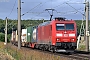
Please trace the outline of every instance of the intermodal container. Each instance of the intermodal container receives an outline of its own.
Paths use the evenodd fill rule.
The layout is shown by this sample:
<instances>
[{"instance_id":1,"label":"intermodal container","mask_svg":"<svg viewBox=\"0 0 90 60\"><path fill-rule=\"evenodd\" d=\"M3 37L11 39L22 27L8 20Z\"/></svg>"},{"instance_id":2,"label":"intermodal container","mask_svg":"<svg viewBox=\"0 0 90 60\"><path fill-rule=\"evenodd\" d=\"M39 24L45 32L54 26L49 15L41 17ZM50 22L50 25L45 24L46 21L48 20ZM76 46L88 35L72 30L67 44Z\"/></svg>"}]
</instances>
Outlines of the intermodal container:
<instances>
[{"instance_id":1,"label":"intermodal container","mask_svg":"<svg viewBox=\"0 0 90 60\"><path fill-rule=\"evenodd\" d=\"M15 38L16 42L18 42L18 38L17 29L16 31L16 40Z\"/></svg>"},{"instance_id":2,"label":"intermodal container","mask_svg":"<svg viewBox=\"0 0 90 60\"><path fill-rule=\"evenodd\" d=\"M22 33L21 38L22 42L27 42L27 29L22 29Z\"/></svg>"},{"instance_id":3,"label":"intermodal container","mask_svg":"<svg viewBox=\"0 0 90 60\"><path fill-rule=\"evenodd\" d=\"M31 26L29 27L27 27L27 42L31 42L32 36L32 28L34 27Z\"/></svg>"},{"instance_id":4,"label":"intermodal container","mask_svg":"<svg viewBox=\"0 0 90 60\"><path fill-rule=\"evenodd\" d=\"M32 29L32 37L31 42L34 42L32 43L37 42L37 26L34 26Z\"/></svg>"},{"instance_id":5,"label":"intermodal container","mask_svg":"<svg viewBox=\"0 0 90 60\"><path fill-rule=\"evenodd\" d=\"M11 41L15 41L16 37L16 32L14 31L12 31Z\"/></svg>"},{"instance_id":6,"label":"intermodal container","mask_svg":"<svg viewBox=\"0 0 90 60\"><path fill-rule=\"evenodd\" d=\"M27 27L27 42L29 42L33 43L37 41L37 26L29 26L31 27Z\"/></svg>"}]
</instances>

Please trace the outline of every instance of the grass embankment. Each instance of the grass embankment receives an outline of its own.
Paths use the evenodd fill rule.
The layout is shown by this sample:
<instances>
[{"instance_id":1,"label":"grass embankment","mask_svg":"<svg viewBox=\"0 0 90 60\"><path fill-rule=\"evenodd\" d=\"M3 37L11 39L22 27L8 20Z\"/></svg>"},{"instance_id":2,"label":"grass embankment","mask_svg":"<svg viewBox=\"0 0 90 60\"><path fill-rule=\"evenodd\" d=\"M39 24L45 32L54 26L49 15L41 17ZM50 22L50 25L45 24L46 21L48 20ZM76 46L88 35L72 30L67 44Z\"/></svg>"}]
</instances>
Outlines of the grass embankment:
<instances>
[{"instance_id":1,"label":"grass embankment","mask_svg":"<svg viewBox=\"0 0 90 60\"><path fill-rule=\"evenodd\" d=\"M8 44L7 47L4 46L2 42L0 42L0 49L2 49L4 51L2 52L9 53L7 54L12 56L10 57L12 57L16 60L72 60L72 59L61 56L58 56L54 55L41 52L32 50L20 49L19 51L17 47L12 45L13 44ZM10 60L9 58L8 60ZM12 58L11 60L13 60ZM0 50L0 51L1 51L1 50Z\"/></svg>"},{"instance_id":2,"label":"grass embankment","mask_svg":"<svg viewBox=\"0 0 90 60\"><path fill-rule=\"evenodd\" d=\"M86 41L84 37L85 36L81 36L81 39L79 43L79 49L78 50L82 51L86 51Z\"/></svg>"},{"instance_id":3,"label":"grass embankment","mask_svg":"<svg viewBox=\"0 0 90 60\"><path fill-rule=\"evenodd\" d=\"M12 56L8 54L6 47L6 45L5 47L3 42L0 42L0 60L15 60Z\"/></svg>"},{"instance_id":4,"label":"grass embankment","mask_svg":"<svg viewBox=\"0 0 90 60\"><path fill-rule=\"evenodd\" d=\"M9 56L9 58L12 58L11 60L74 60L70 58L64 57L63 56L56 56L57 55L47 54L47 53L43 53L44 52L34 51L34 50L27 50L27 49L21 48L19 51L17 47L9 43L7 46L4 46L4 44L2 42L0 42L0 51L3 51L6 54L8 53ZM84 49L83 45L80 49ZM6 58L6 57L5 58ZM14 59L13 58L14 58ZM10 60L10 59L9 60Z\"/></svg>"},{"instance_id":5,"label":"grass embankment","mask_svg":"<svg viewBox=\"0 0 90 60\"><path fill-rule=\"evenodd\" d=\"M0 42L0 52L2 52L8 56L10 58L7 60L19 60L19 56L21 55L17 52L17 49L13 48L12 47L9 43L8 43L5 47L4 42ZM5 58L6 58L6 57L5 56Z\"/></svg>"}]
</instances>

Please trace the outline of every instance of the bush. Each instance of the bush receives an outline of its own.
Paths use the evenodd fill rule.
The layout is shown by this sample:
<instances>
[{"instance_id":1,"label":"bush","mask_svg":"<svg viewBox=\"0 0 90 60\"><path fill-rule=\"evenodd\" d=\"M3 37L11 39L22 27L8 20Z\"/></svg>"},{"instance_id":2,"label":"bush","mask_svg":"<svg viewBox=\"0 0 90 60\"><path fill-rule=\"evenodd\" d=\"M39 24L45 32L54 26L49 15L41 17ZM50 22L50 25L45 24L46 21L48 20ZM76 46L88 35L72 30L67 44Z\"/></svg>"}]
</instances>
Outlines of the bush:
<instances>
[{"instance_id":1,"label":"bush","mask_svg":"<svg viewBox=\"0 0 90 60\"><path fill-rule=\"evenodd\" d=\"M0 33L0 41L3 42L5 41L5 34L4 33Z\"/></svg>"},{"instance_id":2,"label":"bush","mask_svg":"<svg viewBox=\"0 0 90 60\"><path fill-rule=\"evenodd\" d=\"M1 42L5 42L5 34L4 33L0 33L0 40ZM10 36L12 35L8 34L7 37L7 42L10 42Z\"/></svg>"},{"instance_id":3,"label":"bush","mask_svg":"<svg viewBox=\"0 0 90 60\"><path fill-rule=\"evenodd\" d=\"M10 42L11 36L11 34L8 34L7 38L8 42Z\"/></svg>"}]
</instances>

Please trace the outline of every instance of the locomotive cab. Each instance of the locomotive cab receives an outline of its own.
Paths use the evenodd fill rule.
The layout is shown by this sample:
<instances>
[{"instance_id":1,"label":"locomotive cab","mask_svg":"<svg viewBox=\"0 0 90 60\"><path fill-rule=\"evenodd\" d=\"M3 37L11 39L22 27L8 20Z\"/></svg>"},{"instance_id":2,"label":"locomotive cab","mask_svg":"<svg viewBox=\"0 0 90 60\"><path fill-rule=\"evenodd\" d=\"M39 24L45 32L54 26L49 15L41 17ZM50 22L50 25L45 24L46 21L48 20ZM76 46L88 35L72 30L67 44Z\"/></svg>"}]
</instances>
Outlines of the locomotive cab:
<instances>
[{"instance_id":1,"label":"locomotive cab","mask_svg":"<svg viewBox=\"0 0 90 60\"><path fill-rule=\"evenodd\" d=\"M59 50L63 50L61 49L66 50L75 50L77 45L76 42L77 44L77 29L75 21L71 20L65 20L65 18L60 17L56 17L58 18L54 18L56 19L51 21L45 22L43 23L38 26L38 30L37 39L38 37L37 44L39 49L52 50L54 51Z\"/></svg>"},{"instance_id":2,"label":"locomotive cab","mask_svg":"<svg viewBox=\"0 0 90 60\"><path fill-rule=\"evenodd\" d=\"M55 35L54 40L56 41L54 41L56 44L55 43L56 49L65 49L68 50L66 49L71 50L75 50L76 48L77 43L76 45L77 40L77 36L76 31L77 33L76 24L74 21L70 20L65 20L65 18L55 18L55 27L54 25L55 30L54 28L55 34L54 32Z\"/></svg>"}]
</instances>

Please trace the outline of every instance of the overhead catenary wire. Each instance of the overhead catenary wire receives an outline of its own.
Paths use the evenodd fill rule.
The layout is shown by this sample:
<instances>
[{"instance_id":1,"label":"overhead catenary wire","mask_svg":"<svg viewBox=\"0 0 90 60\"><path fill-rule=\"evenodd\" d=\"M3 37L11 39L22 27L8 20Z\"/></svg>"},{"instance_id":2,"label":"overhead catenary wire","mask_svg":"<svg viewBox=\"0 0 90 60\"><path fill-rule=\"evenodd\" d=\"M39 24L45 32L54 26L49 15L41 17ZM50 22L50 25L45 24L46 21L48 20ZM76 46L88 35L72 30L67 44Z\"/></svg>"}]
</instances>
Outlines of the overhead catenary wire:
<instances>
[{"instance_id":1,"label":"overhead catenary wire","mask_svg":"<svg viewBox=\"0 0 90 60\"><path fill-rule=\"evenodd\" d=\"M59 5L54 7L54 8L60 6L64 4L65 2ZM51 1L51 10L52 8L52 0ZM69 1L65 1L68 2L72 0L67 0ZM50 14L49 10L48 13ZM42 13L38 14L39 15Z\"/></svg>"},{"instance_id":2,"label":"overhead catenary wire","mask_svg":"<svg viewBox=\"0 0 90 60\"><path fill-rule=\"evenodd\" d=\"M36 8L41 4L43 3L40 3L34 7L27 12L21 15L22 16L28 13L32 10Z\"/></svg>"},{"instance_id":3,"label":"overhead catenary wire","mask_svg":"<svg viewBox=\"0 0 90 60\"><path fill-rule=\"evenodd\" d=\"M29 11L33 10L33 7L32 9L20 16L26 15L28 13L34 13L32 14L37 13L36 17L37 15L38 16L43 13L44 13L45 10L42 10L42 12L31 12ZM49 1L47 1L45 2L41 5L41 4L37 6L38 8L41 7ZM35 18L35 17L31 17L34 18Z\"/></svg>"},{"instance_id":4,"label":"overhead catenary wire","mask_svg":"<svg viewBox=\"0 0 90 60\"><path fill-rule=\"evenodd\" d=\"M35 8L30 9L28 12L27 12L21 15L22 16L23 16L28 13L32 10ZM67 1L62 3L62 5L66 3L67 2L72 1L70 0ZM43 12L39 13L37 13L39 14L35 16L37 16L43 13ZM51 9L52 7L52 0L51 1ZM36 6L36 7L40 6L39 7L41 6L41 4ZM43 4L42 5L42 7L46 2L47 4L47 1ZM57 7L56 5L55 7ZM60 5L61 7L61 4ZM58 4L58 6L59 6L59 5ZM49 12L49 14L50 14L50 13Z\"/></svg>"},{"instance_id":5,"label":"overhead catenary wire","mask_svg":"<svg viewBox=\"0 0 90 60\"><path fill-rule=\"evenodd\" d=\"M75 10L76 11L72 11L62 12L58 12L56 9L55 11L59 14L64 15L72 14L72 13L74 14L79 13ZM38 16L43 13L45 12L28 12L31 13L37 13L36 17L37 16ZM80 8L76 10L80 11L78 10L84 11L82 10L84 9ZM43 9L43 11L44 11L44 10ZM69 12L69 13L68 14L68 12ZM50 14L50 13L49 12L49 14Z\"/></svg>"},{"instance_id":6,"label":"overhead catenary wire","mask_svg":"<svg viewBox=\"0 0 90 60\"><path fill-rule=\"evenodd\" d=\"M16 4L16 0L15 1L13 7L10 13L7 17L9 17L12 13Z\"/></svg>"},{"instance_id":7,"label":"overhead catenary wire","mask_svg":"<svg viewBox=\"0 0 90 60\"><path fill-rule=\"evenodd\" d=\"M76 9L70 5L71 4L65 3L75 10L81 14L85 16L85 15Z\"/></svg>"},{"instance_id":8,"label":"overhead catenary wire","mask_svg":"<svg viewBox=\"0 0 90 60\"><path fill-rule=\"evenodd\" d=\"M44 9L43 11L38 13L36 16L38 16L46 11ZM34 18L36 17L31 17Z\"/></svg>"},{"instance_id":9,"label":"overhead catenary wire","mask_svg":"<svg viewBox=\"0 0 90 60\"><path fill-rule=\"evenodd\" d=\"M70 12L68 13L73 12L78 12L76 11L72 11L74 10L68 11L59 12L56 10L54 10L58 13L66 13ZM80 8L76 10L80 11L78 10L85 11L81 9L83 8Z\"/></svg>"},{"instance_id":10,"label":"overhead catenary wire","mask_svg":"<svg viewBox=\"0 0 90 60\"><path fill-rule=\"evenodd\" d=\"M43 4L41 3L31 9L25 13L20 16L24 16L26 14L29 13L31 10L35 9L35 8L43 6L44 4L47 3L48 1L45 2ZM41 4L42 4L42 5ZM40 5L41 5L41 6ZM41 13L42 13L42 12Z\"/></svg>"},{"instance_id":11,"label":"overhead catenary wire","mask_svg":"<svg viewBox=\"0 0 90 60\"><path fill-rule=\"evenodd\" d=\"M69 1L63 2L63 3L58 5L52 8L56 8L61 6L70 1L72 0L67 0Z\"/></svg>"},{"instance_id":12,"label":"overhead catenary wire","mask_svg":"<svg viewBox=\"0 0 90 60\"><path fill-rule=\"evenodd\" d=\"M71 11L75 14L78 13L78 12L85 16L84 14L79 11L80 10L73 8L75 7L69 6L71 7L75 10L77 11ZM67 0L69 1L63 2L63 3L58 5L53 8L55 8L59 7L69 2L70 1L72 0ZM55 10L57 14L59 14L63 12L58 12ZM64 13L63 11L64 15L68 13L69 12ZM82 3L77 3L80 4L84 4ZM84 11L83 9L82 11ZM69 13L70 15L70 12Z\"/></svg>"},{"instance_id":13,"label":"overhead catenary wire","mask_svg":"<svg viewBox=\"0 0 90 60\"><path fill-rule=\"evenodd\" d=\"M68 12L65 12L64 16L66 14L72 14L72 13L75 14L79 12L80 13L81 12L81 14L84 14L81 11L83 11L83 10L79 11L78 9L75 8L74 10L76 11L69 11L69 13ZM26 14L23 14L26 15L27 13L32 13L32 14L35 14L37 16L39 16L41 14L45 12L40 12L38 13L38 12L31 12L32 10L26 13ZM58 6L55 6L55 8L60 7L60 6L70 2L71 0L66 1L61 4L60 4ZM43 7L44 3L39 5L38 8L42 5ZM58 14L60 14L61 12L59 12L57 11ZM51 0L52 1L52 0ZM46 3L46 2L45 2ZM76 10L75 9L76 9ZM64 13L64 12L63 13ZM36 14L35 14L36 13ZM36 14L37 14L37 15ZM23 15L22 16L23 16Z\"/></svg>"},{"instance_id":14,"label":"overhead catenary wire","mask_svg":"<svg viewBox=\"0 0 90 60\"><path fill-rule=\"evenodd\" d=\"M10 16L12 13L16 4L16 0L15 0L14 4L11 10L11 11L7 17L11 17ZM12 25L12 21L11 23L6 26L8 26ZM8 20L10 19L8 18L7 18Z\"/></svg>"},{"instance_id":15,"label":"overhead catenary wire","mask_svg":"<svg viewBox=\"0 0 90 60\"><path fill-rule=\"evenodd\" d=\"M43 13L44 13L45 10L41 11L43 12L37 13L39 14L35 16L37 16Z\"/></svg>"},{"instance_id":16,"label":"overhead catenary wire","mask_svg":"<svg viewBox=\"0 0 90 60\"><path fill-rule=\"evenodd\" d=\"M55 11L56 13L61 16L62 15L66 16L64 15L74 14L78 13L78 12L74 10L73 12L73 10L69 11L65 11L59 12L56 10ZM78 8L80 9L76 9L78 10L85 11L81 9L83 8Z\"/></svg>"},{"instance_id":17,"label":"overhead catenary wire","mask_svg":"<svg viewBox=\"0 0 90 60\"><path fill-rule=\"evenodd\" d=\"M63 3L58 5L52 8L56 8L61 6L70 1L72 0L69 0L64 2ZM56 9L55 11L58 13ZM50 13L49 12L49 14L50 14Z\"/></svg>"},{"instance_id":18,"label":"overhead catenary wire","mask_svg":"<svg viewBox=\"0 0 90 60\"><path fill-rule=\"evenodd\" d=\"M34 8L31 9L29 11L21 15L21 16L23 16L28 13L35 8L38 7L39 5L40 7L43 6L44 4L47 3L47 1L43 4L43 5L41 5L42 3L41 3L36 6ZM71 0L66 1L67 2L71 1ZM42 12L37 15L40 15ZM51 0L51 4L52 4L52 0ZM65 2L63 4L64 4ZM60 5L62 5L60 4ZM58 7L56 6L56 7ZM41 5L41 6L40 5ZM59 5L58 5L59 6ZM52 7L52 6L51 6Z\"/></svg>"},{"instance_id":19,"label":"overhead catenary wire","mask_svg":"<svg viewBox=\"0 0 90 60\"><path fill-rule=\"evenodd\" d=\"M74 14L79 13L76 11L72 11L62 12L58 12L56 9L55 12L60 15L64 15L65 16L73 13ZM35 16L38 16L43 13L44 13L44 9L43 12L36 12L38 14ZM79 10L84 11L80 9L82 9L82 8L76 10ZM30 12L33 13L34 13L34 12ZM69 12L69 13L68 14L68 12ZM50 14L50 13L49 12L49 14Z\"/></svg>"}]
</instances>

